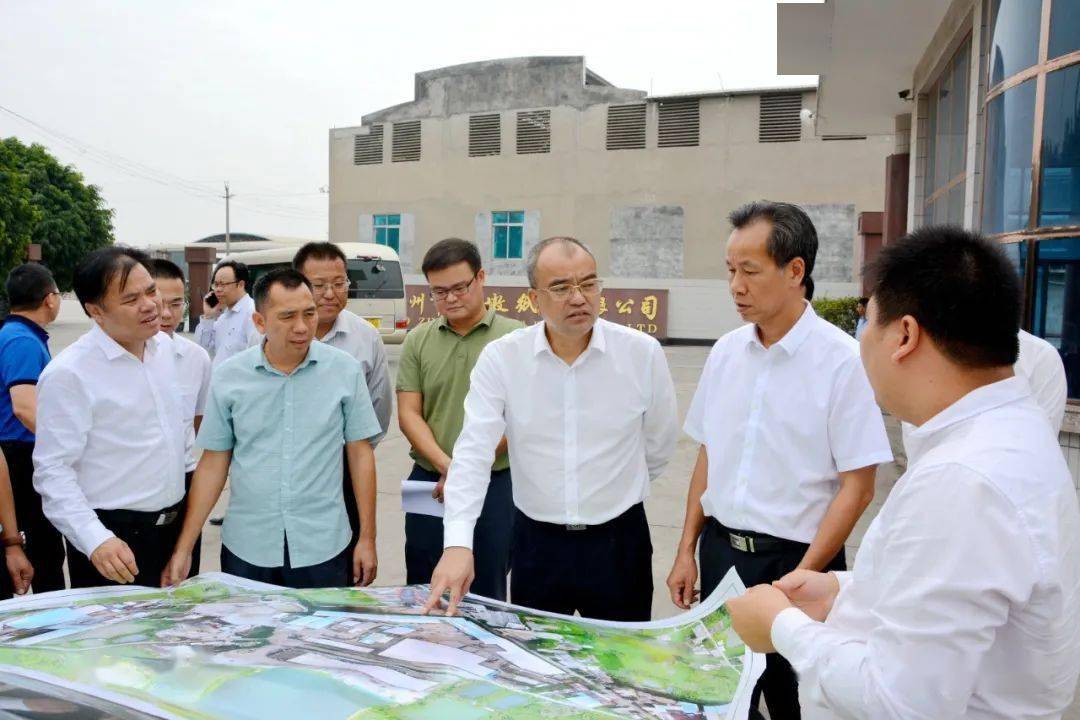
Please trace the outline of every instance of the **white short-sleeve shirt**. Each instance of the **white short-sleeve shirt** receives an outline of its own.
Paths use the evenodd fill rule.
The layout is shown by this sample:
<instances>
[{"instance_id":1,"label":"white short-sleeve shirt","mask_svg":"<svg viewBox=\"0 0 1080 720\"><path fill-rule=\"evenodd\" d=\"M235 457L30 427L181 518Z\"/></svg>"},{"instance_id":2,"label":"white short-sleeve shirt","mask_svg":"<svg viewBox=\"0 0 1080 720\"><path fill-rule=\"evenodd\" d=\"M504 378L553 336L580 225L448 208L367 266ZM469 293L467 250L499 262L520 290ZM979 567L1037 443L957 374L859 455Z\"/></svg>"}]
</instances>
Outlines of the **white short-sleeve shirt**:
<instances>
[{"instance_id":1,"label":"white short-sleeve shirt","mask_svg":"<svg viewBox=\"0 0 1080 720\"><path fill-rule=\"evenodd\" d=\"M862 366L855 339L816 315L808 303L802 317L780 341L765 349L752 323L732 331L716 342L708 358L685 423L685 432L707 448L708 460L708 486L701 499L704 512L729 528L757 532L810 544L840 484L837 474L893 460L882 416Z\"/></svg>"}]
</instances>

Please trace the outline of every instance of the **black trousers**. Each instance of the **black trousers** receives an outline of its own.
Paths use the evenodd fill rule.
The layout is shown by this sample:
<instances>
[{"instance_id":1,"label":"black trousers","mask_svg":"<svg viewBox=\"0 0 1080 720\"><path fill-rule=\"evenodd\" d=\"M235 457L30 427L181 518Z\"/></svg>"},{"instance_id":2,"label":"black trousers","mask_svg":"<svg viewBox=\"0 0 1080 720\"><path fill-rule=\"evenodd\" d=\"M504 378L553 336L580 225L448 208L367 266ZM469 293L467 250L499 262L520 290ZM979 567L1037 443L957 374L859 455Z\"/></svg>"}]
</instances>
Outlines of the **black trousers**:
<instances>
[{"instance_id":1,"label":"black trousers","mask_svg":"<svg viewBox=\"0 0 1080 720\"><path fill-rule=\"evenodd\" d=\"M38 593L66 589L63 569L65 554L63 536L43 514L41 496L33 488L33 443L15 442L5 442L0 444L9 468L17 522L26 539L25 552L34 569L33 592ZM6 572L0 572L0 600L13 597L13 589L10 577Z\"/></svg>"},{"instance_id":2,"label":"black trousers","mask_svg":"<svg viewBox=\"0 0 1080 720\"><path fill-rule=\"evenodd\" d=\"M699 542L699 561L703 599L715 589L729 569L734 567L747 587L774 581L795 570L810 545L757 533L726 528L709 516ZM766 656L766 668L754 690L749 719L762 718L757 708L760 697L764 696L772 720L797 720L801 717L796 674L788 661L779 654L773 653ZM775 547L752 553L732 548L729 532L774 543ZM824 570L829 571L846 569L845 551L841 549Z\"/></svg>"},{"instance_id":3,"label":"black trousers","mask_svg":"<svg viewBox=\"0 0 1080 720\"><path fill-rule=\"evenodd\" d=\"M350 474L347 452L343 449L343 496L346 512L352 535L347 551L350 565L357 542L358 544L360 529L359 514Z\"/></svg>"},{"instance_id":4,"label":"black trousers","mask_svg":"<svg viewBox=\"0 0 1080 720\"><path fill-rule=\"evenodd\" d=\"M201 531L193 547L191 565L188 577L193 577L199 574L201 563ZM185 473L185 497L182 506L181 516L179 522L183 522L183 518L186 514L188 494L190 491L194 471L189 471Z\"/></svg>"},{"instance_id":5,"label":"black trousers","mask_svg":"<svg viewBox=\"0 0 1080 720\"><path fill-rule=\"evenodd\" d=\"M469 592L502 601L507 599L507 575L510 570L512 537L515 513L513 502L511 472L507 469L492 473L486 497L474 531L474 557L475 577ZM405 513L405 555L408 584L425 584L430 582L432 574L443 552L443 518L413 513ZM415 464L408 479L432 482L433 487L440 475Z\"/></svg>"},{"instance_id":6,"label":"black trousers","mask_svg":"<svg viewBox=\"0 0 1080 720\"><path fill-rule=\"evenodd\" d=\"M290 563L287 536L284 545L284 565L276 567L263 567L252 564L238 557L223 544L221 548L221 570L226 573L247 579L295 589L305 589L335 587L347 587L351 585L351 557L347 548L340 553L326 561L314 565L295 568Z\"/></svg>"},{"instance_id":7,"label":"black trousers","mask_svg":"<svg viewBox=\"0 0 1080 720\"><path fill-rule=\"evenodd\" d=\"M146 512L123 510L96 510L98 517L106 527L129 546L135 557L139 572L135 577L134 584L152 587L160 587L162 572L173 552L182 522L182 502L160 511ZM69 574L72 588L92 587L118 584L101 575L87 556L67 541ZM157 519L163 513L173 514L172 520L166 524L157 524Z\"/></svg>"},{"instance_id":8,"label":"black trousers","mask_svg":"<svg viewBox=\"0 0 1080 720\"><path fill-rule=\"evenodd\" d=\"M608 522L577 529L533 520L519 510L515 519L512 553L511 599L515 604L547 611L571 615L577 612L583 617L619 621L646 621L650 619L653 590L651 538L643 504L639 503Z\"/></svg>"}]
</instances>

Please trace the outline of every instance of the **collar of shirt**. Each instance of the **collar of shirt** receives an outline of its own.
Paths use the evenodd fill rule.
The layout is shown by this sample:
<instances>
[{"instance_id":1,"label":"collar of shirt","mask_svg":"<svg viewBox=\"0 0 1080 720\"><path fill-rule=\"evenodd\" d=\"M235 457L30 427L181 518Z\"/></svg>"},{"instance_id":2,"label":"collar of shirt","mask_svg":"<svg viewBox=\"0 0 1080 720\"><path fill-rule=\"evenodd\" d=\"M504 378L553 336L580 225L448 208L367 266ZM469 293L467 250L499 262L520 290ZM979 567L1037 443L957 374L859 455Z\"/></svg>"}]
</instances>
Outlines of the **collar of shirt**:
<instances>
[{"instance_id":1,"label":"collar of shirt","mask_svg":"<svg viewBox=\"0 0 1080 720\"><path fill-rule=\"evenodd\" d=\"M810 334L819 319L810 303L806 301L803 313L795 324L774 346L782 349L788 356L793 356ZM771 348L766 348L758 337L757 326L750 324L747 342L748 347L767 352Z\"/></svg>"},{"instance_id":2,"label":"collar of shirt","mask_svg":"<svg viewBox=\"0 0 1080 720\"><path fill-rule=\"evenodd\" d=\"M311 364L317 364L321 358L327 347L323 342L313 340L309 346L308 352L303 360L289 375L294 375L302 370ZM276 375L287 376L287 375L274 367L266 357L265 352L265 340L259 345L259 353L254 356L254 367Z\"/></svg>"},{"instance_id":3,"label":"collar of shirt","mask_svg":"<svg viewBox=\"0 0 1080 720\"><path fill-rule=\"evenodd\" d=\"M490 327L493 321L497 311L493 309L488 309L480 321L461 337L466 337L481 327ZM449 323L445 316L440 315L436 323L436 329L443 331L456 332Z\"/></svg>"},{"instance_id":4,"label":"collar of shirt","mask_svg":"<svg viewBox=\"0 0 1080 720\"><path fill-rule=\"evenodd\" d=\"M349 334L350 330L346 321L345 314L347 311L343 309L335 319L334 323L331 328L324 337L316 339L324 343L329 343L331 339L340 334L345 335Z\"/></svg>"},{"instance_id":5,"label":"collar of shirt","mask_svg":"<svg viewBox=\"0 0 1080 720\"><path fill-rule=\"evenodd\" d=\"M23 325L32 331L43 342L47 343L49 336L46 330L35 322L29 319L16 314L11 314L2 322L6 323L11 322Z\"/></svg>"},{"instance_id":6,"label":"collar of shirt","mask_svg":"<svg viewBox=\"0 0 1080 720\"><path fill-rule=\"evenodd\" d=\"M95 344L100 348L108 360L112 361L121 357L126 356L141 362L146 360L148 356L154 356L163 336L168 337L160 332L146 341L143 360L138 359L104 331L95 322L90 331L90 335Z\"/></svg>"},{"instance_id":7,"label":"collar of shirt","mask_svg":"<svg viewBox=\"0 0 1080 720\"><path fill-rule=\"evenodd\" d=\"M604 326L607 321L597 318L592 329L589 343L585 350L574 363L580 362L593 351L602 353L606 352L607 344L605 337ZM535 334L533 349L534 355L539 355L546 352L550 356L560 360L551 347L546 334L546 323L542 321L535 324L531 329Z\"/></svg>"},{"instance_id":8,"label":"collar of shirt","mask_svg":"<svg viewBox=\"0 0 1080 720\"><path fill-rule=\"evenodd\" d=\"M982 413L1004 405L1022 400L1030 396L1030 390L1025 380L1018 376L1010 378L980 387L970 392L917 428L910 431L905 438L906 451L909 455L909 464L913 464L915 460L935 444L935 439L942 431Z\"/></svg>"},{"instance_id":9,"label":"collar of shirt","mask_svg":"<svg viewBox=\"0 0 1080 720\"><path fill-rule=\"evenodd\" d=\"M252 298L249 294L246 294L232 306L224 309L222 314L225 315L240 313L245 311L250 312L254 311L254 302Z\"/></svg>"}]
</instances>

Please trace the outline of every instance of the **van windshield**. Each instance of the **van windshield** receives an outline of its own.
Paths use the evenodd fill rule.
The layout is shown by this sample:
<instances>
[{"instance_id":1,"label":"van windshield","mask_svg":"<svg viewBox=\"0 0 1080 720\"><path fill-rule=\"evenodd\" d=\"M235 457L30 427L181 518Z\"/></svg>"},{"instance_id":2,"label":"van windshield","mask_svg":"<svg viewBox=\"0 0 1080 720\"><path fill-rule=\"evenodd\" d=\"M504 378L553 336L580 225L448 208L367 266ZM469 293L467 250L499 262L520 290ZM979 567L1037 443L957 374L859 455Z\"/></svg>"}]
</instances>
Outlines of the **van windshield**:
<instances>
[{"instance_id":1,"label":"van windshield","mask_svg":"<svg viewBox=\"0 0 1080 720\"><path fill-rule=\"evenodd\" d=\"M349 259L348 264L348 273L350 284L348 295L349 299L399 299L404 297L404 286L399 261L387 260L371 257Z\"/></svg>"}]
</instances>

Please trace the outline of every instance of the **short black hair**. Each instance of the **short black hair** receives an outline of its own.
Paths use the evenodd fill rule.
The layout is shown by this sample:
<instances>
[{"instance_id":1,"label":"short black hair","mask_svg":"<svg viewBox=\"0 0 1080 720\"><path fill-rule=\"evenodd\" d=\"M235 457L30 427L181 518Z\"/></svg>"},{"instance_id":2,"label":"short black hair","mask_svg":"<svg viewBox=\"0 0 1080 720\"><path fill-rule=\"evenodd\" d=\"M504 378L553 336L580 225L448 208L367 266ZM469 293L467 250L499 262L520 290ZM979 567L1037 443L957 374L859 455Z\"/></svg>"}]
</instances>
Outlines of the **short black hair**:
<instances>
[{"instance_id":1,"label":"short black hair","mask_svg":"<svg viewBox=\"0 0 1080 720\"><path fill-rule=\"evenodd\" d=\"M331 260L340 259L347 268L348 264L347 258L345 254L338 245L330 242L311 242L302 246L294 256L292 263L292 267L297 270L301 270L304 264L309 260Z\"/></svg>"},{"instance_id":2,"label":"short black hair","mask_svg":"<svg viewBox=\"0 0 1080 720\"><path fill-rule=\"evenodd\" d=\"M1019 324L1022 304L1020 278L1000 246L976 233L953 226L925 226L885 246L865 270L876 308L877 323L883 325L907 315L912 316L947 357L957 364L974 369L1012 365L1017 361Z\"/></svg>"},{"instance_id":3,"label":"short black hair","mask_svg":"<svg viewBox=\"0 0 1080 720\"><path fill-rule=\"evenodd\" d=\"M148 269L152 258L144 252L135 248L119 245L114 245L98 249L85 256L75 269L73 283L76 295L85 312L89 316L86 306L90 304L100 304L110 284L118 275L121 289L125 286L132 270L139 264Z\"/></svg>"},{"instance_id":4,"label":"short black hair","mask_svg":"<svg viewBox=\"0 0 1080 720\"><path fill-rule=\"evenodd\" d=\"M808 299L813 297L813 285L810 279L814 268L818 246L818 237L815 227L806 212L796 205L789 203L760 200L744 204L730 213L728 218L734 229L741 229L758 220L766 220L772 223L765 250L778 267L783 267L796 258L802 258L805 266L803 285L808 291Z\"/></svg>"},{"instance_id":5,"label":"short black hair","mask_svg":"<svg viewBox=\"0 0 1080 720\"><path fill-rule=\"evenodd\" d=\"M228 267L233 269L235 280L238 282L243 281L247 290L250 276L247 265L237 260L224 260L215 266L211 280L211 284L218 273L222 268Z\"/></svg>"},{"instance_id":6,"label":"short black hair","mask_svg":"<svg viewBox=\"0 0 1080 720\"><path fill-rule=\"evenodd\" d=\"M481 257L477 246L472 242L458 238L447 238L437 242L425 253L422 263L422 273L426 276L432 271L442 270L462 262L467 262L474 274L478 273L481 268Z\"/></svg>"},{"instance_id":7,"label":"short black hair","mask_svg":"<svg viewBox=\"0 0 1080 720\"><path fill-rule=\"evenodd\" d=\"M303 274L293 268L277 268L261 276L256 280L253 290L253 297L256 310L261 313L268 299L273 286L280 285L287 289L294 289L303 285L312 291L312 285Z\"/></svg>"},{"instance_id":8,"label":"short black hair","mask_svg":"<svg viewBox=\"0 0 1080 720\"><path fill-rule=\"evenodd\" d=\"M155 258L150 261L148 269L152 277L159 279L177 279L184 283L186 279L182 269L170 260L161 258Z\"/></svg>"},{"instance_id":9,"label":"short black hair","mask_svg":"<svg viewBox=\"0 0 1080 720\"><path fill-rule=\"evenodd\" d=\"M6 279L5 288L11 311L34 311L41 307L48 295L57 291L57 285L50 271L44 266L35 262L29 262L12 269Z\"/></svg>"},{"instance_id":10,"label":"short black hair","mask_svg":"<svg viewBox=\"0 0 1080 720\"><path fill-rule=\"evenodd\" d=\"M859 297L857 303L858 305L862 305L863 307L867 306L869 302L869 298L865 297Z\"/></svg>"}]
</instances>

